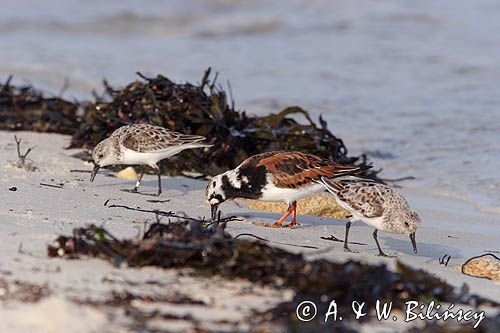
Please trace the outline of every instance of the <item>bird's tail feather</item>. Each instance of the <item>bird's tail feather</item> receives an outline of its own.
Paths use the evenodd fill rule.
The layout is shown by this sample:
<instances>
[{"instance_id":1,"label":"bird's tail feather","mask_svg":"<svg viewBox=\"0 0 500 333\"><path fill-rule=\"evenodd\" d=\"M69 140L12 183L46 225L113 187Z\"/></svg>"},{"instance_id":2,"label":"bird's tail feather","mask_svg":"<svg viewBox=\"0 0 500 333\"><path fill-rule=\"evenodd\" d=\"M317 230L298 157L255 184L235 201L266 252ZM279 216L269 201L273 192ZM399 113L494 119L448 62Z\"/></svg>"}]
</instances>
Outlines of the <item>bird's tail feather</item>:
<instances>
[{"instance_id":1,"label":"bird's tail feather","mask_svg":"<svg viewBox=\"0 0 500 333\"><path fill-rule=\"evenodd\" d=\"M338 182L350 183L359 182L376 182L375 180L371 179L364 178L354 175L347 175L343 176L335 177L335 181Z\"/></svg>"},{"instance_id":2,"label":"bird's tail feather","mask_svg":"<svg viewBox=\"0 0 500 333\"><path fill-rule=\"evenodd\" d=\"M332 165L334 169L334 174L332 178L336 178L346 176L359 174L360 173L373 167L371 166L363 166L345 165L337 163L336 163Z\"/></svg>"},{"instance_id":3,"label":"bird's tail feather","mask_svg":"<svg viewBox=\"0 0 500 333\"><path fill-rule=\"evenodd\" d=\"M203 136L196 135L182 134L178 133L178 139L185 144L187 144L199 142L207 139Z\"/></svg>"},{"instance_id":4,"label":"bird's tail feather","mask_svg":"<svg viewBox=\"0 0 500 333\"><path fill-rule=\"evenodd\" d=\"M213 146L213 144L208 144L196 142L194 142L192 143L187 144L183 147L186 149L206 148L209 148Z\"/></svg>"},{"instance_id":5,"label":"bird's tail feather","mask_svg":"<svg viewBox=\"0 0 500 333\"><path fill-rule=\"evenodd\" d=\"M342 183L334 181L331 181L324 177L321 177L321 182L323 185L330 193L335 194L341 190L343 189L343 187Z\"/></svg>"}]
</instances>

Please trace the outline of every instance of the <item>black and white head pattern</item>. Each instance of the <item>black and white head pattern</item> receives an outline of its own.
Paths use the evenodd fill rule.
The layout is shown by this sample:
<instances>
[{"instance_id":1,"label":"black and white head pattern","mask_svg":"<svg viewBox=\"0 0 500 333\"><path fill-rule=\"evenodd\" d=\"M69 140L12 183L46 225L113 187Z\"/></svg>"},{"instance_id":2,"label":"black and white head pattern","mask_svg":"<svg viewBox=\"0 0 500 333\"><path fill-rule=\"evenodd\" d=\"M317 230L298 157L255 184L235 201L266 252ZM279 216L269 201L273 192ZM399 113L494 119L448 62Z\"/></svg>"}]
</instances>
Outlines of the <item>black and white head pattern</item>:
<instances>
[{"instance_id":1,"label":"black and white head pattern","mask_svg":"<svg viewBox=\"0 0 500 333\"><path fill-rule=\"evenodd\" d=\"M260 168L254 168L251 170L247 170L243 168L238 168L213 177L206 188L206 196L210 204L218 204L229 199L241 198L254 199L259 199L262 195L262 190L267 183L267 177L265 167Z\"/></svg>"}]
</instances>

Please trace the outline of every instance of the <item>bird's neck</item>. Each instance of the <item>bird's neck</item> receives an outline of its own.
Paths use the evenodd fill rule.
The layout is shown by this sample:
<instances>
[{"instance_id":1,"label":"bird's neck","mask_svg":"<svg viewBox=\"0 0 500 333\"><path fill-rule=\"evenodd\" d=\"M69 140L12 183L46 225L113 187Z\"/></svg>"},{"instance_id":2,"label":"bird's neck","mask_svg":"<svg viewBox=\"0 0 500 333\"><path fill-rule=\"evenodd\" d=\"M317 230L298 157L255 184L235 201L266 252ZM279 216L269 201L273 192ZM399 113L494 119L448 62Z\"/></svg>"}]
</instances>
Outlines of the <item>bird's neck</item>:
<instances>
[{"instance_id":1,"label":"bird's neck","mask_svg":"<svg viewBox=\"0 0 500 333\"><path fill-rule=\"evenodd\" d=\"M251 182L247 177L242 177L238 169L226 172L222 178L222 187L226 198L231 199L237 198L258 199L261 195L260 189L253 190Z\"/></svg>"}]
</instances>

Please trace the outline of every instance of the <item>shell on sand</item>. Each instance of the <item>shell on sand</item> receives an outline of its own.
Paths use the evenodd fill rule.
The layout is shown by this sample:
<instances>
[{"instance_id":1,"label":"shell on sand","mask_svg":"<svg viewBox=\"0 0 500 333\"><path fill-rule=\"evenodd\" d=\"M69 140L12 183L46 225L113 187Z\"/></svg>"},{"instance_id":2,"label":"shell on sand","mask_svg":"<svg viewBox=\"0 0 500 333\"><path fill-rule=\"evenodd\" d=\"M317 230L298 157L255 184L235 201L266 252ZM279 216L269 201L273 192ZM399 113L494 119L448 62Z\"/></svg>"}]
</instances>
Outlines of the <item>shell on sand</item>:
<instances>
[{"instance_id":1,"label":"shell on sand","mask_svg":"<svg viewBox=\"0 0 500 333\"><path fill-rule=\"evenodd\" d=\"M320 194L318 195L303 199L298 201L297 212L300 215L310 215L333 218L340 219L346 219L348 212L339 206L332 195L324 194ZM271 212L279 213L283 214L287 209L287 205L283 202L266 202L253 200L249 200L248 206L250 209Z\"/></svg>"},{"instance_id":2,"label":"shell on sand","mask_svg":"<svg viewBox=\"0 0 500 333\"><path fill-rule=\"evenodd\" d=\"M492 254L485 254L485 255L474 257L468 260L463 264L461 269L462 273L473 276L485 278L498 281L500 280L500 259Z\"/></svg>"},{"instance_id":3,"label":"shell on sand","mask_svg":"<svg viewBox=\"0 0 500 333\"><path fill-rule=\"evenodd\" d=\"M133 180L137 181L138 179L137 174L134 168L132 167L128 167L124 169L117 173L117 178L122 179Z\"/></svg>"}]
</instances>

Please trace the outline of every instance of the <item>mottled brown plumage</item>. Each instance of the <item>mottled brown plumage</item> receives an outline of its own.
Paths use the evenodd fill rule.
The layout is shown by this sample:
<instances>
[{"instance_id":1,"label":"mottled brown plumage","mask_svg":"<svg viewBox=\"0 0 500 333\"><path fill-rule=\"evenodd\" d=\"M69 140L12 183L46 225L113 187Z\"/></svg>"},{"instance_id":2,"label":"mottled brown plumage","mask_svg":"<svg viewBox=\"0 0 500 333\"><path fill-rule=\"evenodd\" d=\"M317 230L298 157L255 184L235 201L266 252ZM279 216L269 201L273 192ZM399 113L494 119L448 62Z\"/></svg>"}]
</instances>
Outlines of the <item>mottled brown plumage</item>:
<instances>
[{"instance_id":1,"label":"mottled brown plumage","mask_svg":"<svg viewBox=\"0 0 500 333\"><path fill-rule=\"evenodd\" d=\"M205 138L201 136L191 135L186 135L181 133L170 131L162 127L145 124L133 124L135 125L124 126L115 131L110 137L119 137L120 139L119 143L124 147L140 153L151 152L155 152L167 149L171 147L198 142L204 140Z\"/></svg>"},{"instance_id":2,"label":"mottled brown plumage","mask_svg":"<svg viewBox=\"0 0 500 333\"><path fill-rule=\"evenodd\" d=\"M248 165L255 165L255 167L264 166L268 173L272 174L274 179L274 186L282 188L299 188L310 185L315 181L321 180L321 177L330 178L334 178L339 176L351 174L360 168L352 165L345 165L330 161L325 161L316 156L299 152L281 151L269 152L256 155L249 158L242 164L242 168Z\"/></svg>"},{"instance_id":3,"label":"mottled brown plumage","mask_svg":"<svg viewBox=\"0 0 500 333\"><path fill-rule=\"evenodd\" d=\"M358 220L362 221L376 228L373 234L380 256L387 256L382 250L378 241L377 235L377 231L381 230L393 233L408 233L413 246L414 253L417 253L415 233L421 222L419 216L415 211L411 210L407 201L403 196L388 186L374 182L360 181L330 180L323 178L320 180L327 190L334 195L340 206L341 206L352 214L351 220L346 223L346 231L344 243L344 247L346 251L351 251L348 246L348 240L349 230L352 222Z\"/></svg>"},{"instance_id":4,"label":"mottled brown plumage","mask_svg":"<svg viewBox=\"0 0 500 333\"><path fill-rule=\"evenodd\" d=\"M362 215L368 218L373 218L382 216L384 212L385 202L386 198L389 197L396 196L395 192L389 187L377 185L376 183L364 182L359 182L355 184L337 182L333 184L341 187L337 194L338 199L346 203Z\"/></svg>"},{"instance_id":5,"label":"mottled brown plumage","mask_svg":"<svg viewBox=\"0 0 500 333\"><path fill-rule=\"evenodd\" d=\"M158 190L157 195L161 195L161 171L157 164L160 161L175 155L186 149L204 148L212 146L211 145L200 143L205 139L202 136L188 135L170 131L164 128L152 125L144 124L131 124L119 128L112 133L110 137L100 142L93 150L92 155L95 166L91 176L92 182L100 167L115 164L147 165L156 170L158 177ZM139 178L132 192L136 192L140 184L144 171L143 167Z\"/></svg>"}]
</instances>

